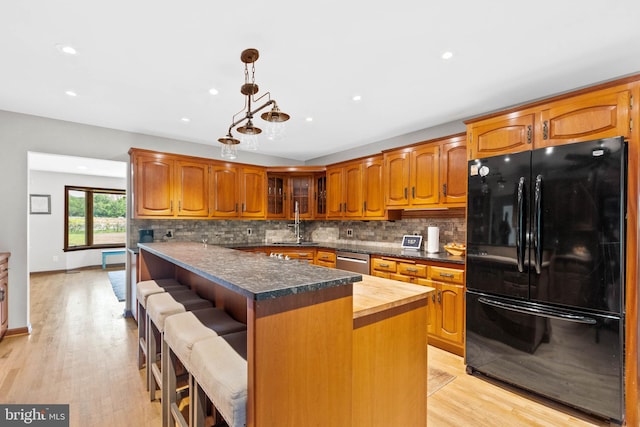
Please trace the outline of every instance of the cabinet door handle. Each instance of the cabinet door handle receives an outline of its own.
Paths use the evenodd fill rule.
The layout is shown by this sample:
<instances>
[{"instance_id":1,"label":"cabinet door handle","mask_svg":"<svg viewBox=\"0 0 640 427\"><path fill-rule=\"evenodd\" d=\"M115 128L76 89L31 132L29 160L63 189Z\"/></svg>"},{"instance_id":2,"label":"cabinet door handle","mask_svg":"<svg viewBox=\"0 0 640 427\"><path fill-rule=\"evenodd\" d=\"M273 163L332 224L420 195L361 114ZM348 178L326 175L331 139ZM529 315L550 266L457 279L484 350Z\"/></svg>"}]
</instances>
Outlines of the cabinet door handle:
<instances>
[{"instance_id":1,"label":"cabinet door handle","mask_svg":"<svg viewBox=\"0 0 640 427\"><path fill-rule=\"evenodd\" d=\"M529 125L527 127L527 144L531 144L532 140L532 127L533 126Z\"/></svg>"},{"instance_id":2,"label":"cabinet door handle","mask_svg":"<svg viewBox=\"0 0 640 427\"><path fill-rule=\"evenodd\" d=\"M549 135L548 134L548 121L545 120L543 123L543 140L547 140Z\"/></svg>"},{"instance_id":3,"label":"cabinet door handle","mask_svg":"<svg viewBox=\"0 0 640 427\"><path fill-rule=\"evenodd\" d=\"M384 268L388 268L391 266L388 264L384 263L380 263L379 266Z\"/></svg>"},{"instance_id":4,"label":"cabinet door handle","mask_svg":"<svg viewBox=\"0 0 640 427\"><path fill-rule=\"evenodd\" d=\"M438 289L437 294L438 303L441 303L441 291L439 290Z\"/></svg>"},{"instance_id":5,"label":"cabinet door handle","mask_svg":"<svg viewBox=\"0 0 640 427\"><path fill-rule=\"evenodd\" d=\"M439 276L449 278L453 278L454 276L454 274L450 273L439 273Z\"/></svg>"},{"instance_id":6,"label":"cabinet door handle","mask_svg":"<svg viewBox=\"0 0 640 427\"><path fill-rule=\"evenodd\" d=\"M3 288L1 289L0 290L0 302L4 301L5 299L5 289Z\"/></svg>"},{"instance_id":7,"label":"cabinet door handle","mask_svg":"<svg viewBox=\"0 0 640 427\"><path fill-rule=\"evenodd\" d=\"M245 203L242 203L242 212L245 212L246 210L246 208Z\"/></svg>"},{"instance_id":8,"label":"cabinet door handle","mask_svg":"<svg viewBox=\"0 0 640 427\"><path fill-rule=\"evenodd\" d=\"M408 199L408 189L406 186L404 189L404 199Z\"/></svg>"},{"instance_id":9,"label":"cabinet door handle","mask_svg":"<svg viewBox=\"0 0 640 427\"><path fill-rule=\"evenodd\" d=\"M179 201L178 206L178 211L181 211L181 201Z\"/></svg>"},{"instance_id":10,"label":"cabinet door handle","mask_svg":"<svg viewBox=\"0 0 640 427\"><path fill-rule=\"evenodd\" d=\"M447 195L447 184L445 184L447 183L443 184L442 189L443 187L443 196L446 197Z\"/></svg>"},{"instance_id":11,"label":"cabinet door handle","mask_svg":"<svg viewBox=\"0 0 640 427\"><path fill-rule=\"evenodd\" d=\"M415 187L412 187L412 199L415 199Z\"/></svg>"},{"instance_id":12,"label":"cabinet door handle","mask_svg":"<svg viewBox=\"0 0 640 427\"><path fill-rule=\"evenodd\" d=\"M170 212L173 212L173 201L170 201Z\"/></svg>"},{"instance_id":13,"label":"cabinet door handle","mask_svg":"<svg viewBox=\"0 0 640 427\"><path fill-rule=\"evenodd\" d=\"M413 273L417 273L418 271L418 269L414 268L407 268L406 271Z\"/></svg>"},{"instance_id":14,"label":"cabinet door handle","mask_svg":"<svg viewBox=\"0 0 640 427\"><path fill-rule=\"evenodd\" d=\"M367 210L366 205L367 205L365 200L363 203L363 212L366 212Z\"/></svg>"},{"instance_id":15,"label":"cabinet door handle","mask_svg":"<svg viewBox=\"0 0 640 427\"><path fill-rule=\"evenodd\" d=\"M235 206L235 211L237 214L238 210L238 203L236 203Z\"/></svg>"},{"instance_id":16,"label":"cabinet door handle","mask_svg":"<svg viewBox=\"0 0 640 427\"><path fill-rule=\"evenodd\" d=\"M435 298L436 299L435 293L432 293L432 302L436 303L435 302Z\"/></svg>"}]
</instances>

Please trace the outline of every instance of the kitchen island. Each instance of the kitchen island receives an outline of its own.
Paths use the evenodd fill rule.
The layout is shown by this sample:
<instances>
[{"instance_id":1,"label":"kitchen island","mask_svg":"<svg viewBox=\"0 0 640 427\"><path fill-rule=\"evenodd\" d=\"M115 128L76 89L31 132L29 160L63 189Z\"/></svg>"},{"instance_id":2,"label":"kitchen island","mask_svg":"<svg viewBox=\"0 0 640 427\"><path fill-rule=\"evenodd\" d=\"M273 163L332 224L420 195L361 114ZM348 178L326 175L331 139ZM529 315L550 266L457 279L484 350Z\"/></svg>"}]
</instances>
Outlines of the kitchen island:
<instances>
[{"instance_id":1,"label":"kitchen island","mask_svg":"<svg viewBox=\"0 0 640 427\"><path fill-rule=\"evenodd\" d=\"M140 280L174 278L190 286L203 297L210 299L238 320L247 323L248 341L248 381L247 426L297 426L316 425L349 426L399 425L394 421L406 419L406 413L415 413L426 424L426 303L431 289L392 281L371 282L369 277L343 271L198 243L140 243ZM384 396L402 397L397 403Z\"/></svg>"}]
</instances>

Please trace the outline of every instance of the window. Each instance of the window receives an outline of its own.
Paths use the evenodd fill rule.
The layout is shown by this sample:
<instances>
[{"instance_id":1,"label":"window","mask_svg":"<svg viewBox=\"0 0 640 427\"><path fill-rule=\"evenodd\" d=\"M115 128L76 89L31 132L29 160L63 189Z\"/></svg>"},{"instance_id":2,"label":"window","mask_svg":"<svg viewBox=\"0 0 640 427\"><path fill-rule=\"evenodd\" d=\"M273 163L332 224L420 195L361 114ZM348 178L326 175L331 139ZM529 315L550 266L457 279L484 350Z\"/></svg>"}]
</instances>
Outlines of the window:
<instances>
[{"instance_id":1,"label":"window","mask_svg":"<svg viewBox=\"0 0 640 427\"><path fill-rule=\"evenodd\" d=\"M65 228L64 251L98 248L124 247L126 242L126 190L77 187L71 186L65 186Z\"/></svg>"}]
</instances>

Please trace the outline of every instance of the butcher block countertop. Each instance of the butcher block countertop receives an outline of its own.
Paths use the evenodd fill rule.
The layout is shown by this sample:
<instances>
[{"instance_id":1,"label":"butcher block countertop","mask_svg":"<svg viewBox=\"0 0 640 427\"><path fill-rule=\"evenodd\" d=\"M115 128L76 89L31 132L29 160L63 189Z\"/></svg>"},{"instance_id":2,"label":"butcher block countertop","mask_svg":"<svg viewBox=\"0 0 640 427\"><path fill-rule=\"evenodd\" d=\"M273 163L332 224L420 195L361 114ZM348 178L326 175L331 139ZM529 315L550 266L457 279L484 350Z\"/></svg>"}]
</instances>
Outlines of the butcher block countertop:
<instances>
[{"instance_id":1,"label":"butcher block countertop","mask_svg":"<svg viewBox=\"0 0 640 427\"><path fill-rule=\"evenodd\" d=\"M362 275L362 281L353 284L353 317L356 319L367 316L427 298L435 289L431 287L418 285L367 275Z\"/></svg>"}]
</instances>

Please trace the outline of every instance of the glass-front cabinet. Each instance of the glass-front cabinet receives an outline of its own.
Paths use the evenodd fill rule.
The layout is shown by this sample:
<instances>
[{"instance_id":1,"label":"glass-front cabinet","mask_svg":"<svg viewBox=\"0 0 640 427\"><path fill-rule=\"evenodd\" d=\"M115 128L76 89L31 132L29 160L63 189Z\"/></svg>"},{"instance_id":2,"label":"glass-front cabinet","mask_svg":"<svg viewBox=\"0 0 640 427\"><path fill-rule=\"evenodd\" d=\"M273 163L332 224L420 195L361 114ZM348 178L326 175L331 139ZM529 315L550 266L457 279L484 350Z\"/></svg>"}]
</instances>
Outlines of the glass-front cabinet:
<instances>
[{"instance_id":1,"label":"glass-front cabinet","mask_svg":"<svg viewBox=\"0 0 640 427\"><path fill-rule=\"evenodd\" d=\"M268 174L267 199L267 214L268 218L287 218L287 213L285 209L286 203L286 193L287 195L286 183L287 177L284 175Z\"/></svg>"}]
</instances>

